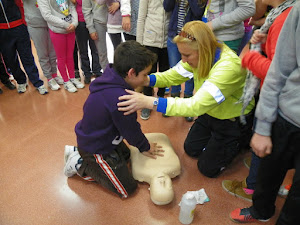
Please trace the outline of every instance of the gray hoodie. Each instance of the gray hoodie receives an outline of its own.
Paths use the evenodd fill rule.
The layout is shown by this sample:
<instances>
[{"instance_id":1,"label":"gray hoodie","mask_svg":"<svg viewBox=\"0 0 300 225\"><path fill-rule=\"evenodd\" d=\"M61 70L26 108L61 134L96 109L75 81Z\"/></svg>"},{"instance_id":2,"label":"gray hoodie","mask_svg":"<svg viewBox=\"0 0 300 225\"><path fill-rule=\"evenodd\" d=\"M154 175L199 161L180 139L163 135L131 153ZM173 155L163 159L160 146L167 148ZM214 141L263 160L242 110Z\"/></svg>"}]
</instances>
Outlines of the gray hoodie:
<instances>
[{"instance_id":1,"label":"gray hoodie","mask_svg":"<svg viewBox=\"0 0 300 225\"><path fill-rule=\"evenodd\" d=\"M70 0L66 0L69 10L69 14L67 15L63 14L61 9L58 5L56 0L37 0L38 5L40 10L43 17L46 21L50 30L51 30L55 33L59 33L66 34L67 32L66 28L68 28L70 24L73 24L76 28L78 24L78 17L75 6Z\"/></svg>"},{"instance_id":2,"label":"gray hoodie","mask_svg":"<svg viewBox=\"0 0 300 225\"><path fill-rule=\"evenodd\" d=\"M87 29L88 29L90 34L96 32L96 30L94 26L94 23L107 24L108 9L106 3L104 3L100 5L93 0L83 0L82 3L82 10L86 24Z\"/></svg>"},{"instance_id":3,"label":"gray hoodie","mask_svg":"<svg viewBox=\"0 0 300 225\"><path fill-rule=\"evenodd\" d=\"M272 123L276 120L278 113L286 120L295 126L300 127L300 50L300 2L298 1L289 14L285 22L278 39L275 55L270 66L260 94L260 98L257 107L256 112L257 122L255 132L261 135L270 136L271 134Z\"/></svg>"},{"instance_id":4,"label":"gray hoodie","mask_svg":"<svg viewBox=\"0 0 300 225\"><path fill-rule=\"evenodd\" d=\"M33 27L48 27L47 23L43 18L37 4L37 1L35 0L23 0L25 16L25 20L26 20L28 26Z\"/></svg>"},{"instance_id":5,"label":"gray hoodie","mask_svg":"<svg viewBox=\"0 0 300 225\"><path fill-rule=\"evenodd\" d=\"M244 25L243 21L249 18L254 15L256 9L255 6L254 0L210 0L207 6L207 17L208 21L212 21L212 25L214 33L219 40L224 41L230 41L238 39L244 37Z\"/></svg>"}]
</instances>

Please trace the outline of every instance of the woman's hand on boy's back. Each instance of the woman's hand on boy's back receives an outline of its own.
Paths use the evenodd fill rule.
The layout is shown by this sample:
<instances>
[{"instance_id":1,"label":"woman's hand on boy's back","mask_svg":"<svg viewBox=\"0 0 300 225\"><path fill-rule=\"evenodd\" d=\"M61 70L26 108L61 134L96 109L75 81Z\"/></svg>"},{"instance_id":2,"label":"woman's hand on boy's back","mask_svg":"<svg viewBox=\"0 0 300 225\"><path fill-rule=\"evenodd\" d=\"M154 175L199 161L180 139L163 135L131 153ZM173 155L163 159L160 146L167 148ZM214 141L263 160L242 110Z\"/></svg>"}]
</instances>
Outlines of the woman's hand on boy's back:
<instances>
[{"instance_id":1,"label":"woman's hand on boy's back","mask_svg":"<svg viewBox=\"0 0 300 225\"><path fill-rule=\"evenodd\" d=\"M158 143L150 143L150 149L147 151L142 152L142 154L148 157L155 159L157 158L157 156L163 157L164 156L163 152L165 151L161 148L163 147L156 144Z\"/></svg>"}]
</instances>

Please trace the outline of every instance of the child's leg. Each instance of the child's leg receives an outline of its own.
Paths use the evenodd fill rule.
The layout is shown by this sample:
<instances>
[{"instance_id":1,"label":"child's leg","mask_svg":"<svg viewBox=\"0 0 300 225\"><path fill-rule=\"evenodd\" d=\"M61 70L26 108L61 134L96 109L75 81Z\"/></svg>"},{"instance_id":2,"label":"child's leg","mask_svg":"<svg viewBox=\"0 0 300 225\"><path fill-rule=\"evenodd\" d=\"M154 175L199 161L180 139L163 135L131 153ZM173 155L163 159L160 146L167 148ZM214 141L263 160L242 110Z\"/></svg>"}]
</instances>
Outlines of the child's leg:
<instances>
[{"instance_id":1,"label":"child's leg","mask_svg":"<svg viewBox=\"0 0 300 225\"><path fill-rule=\"evenodd\" d=\"M114 47L114 51L116 49L118 45L122 42L121 33L109 33L109 36L111 40Z\"/></svg>"},{"instance_id":2,"label":"child's leg","mask_svg":"<svg viewBox=\"0 0 300 225\"><path fill-rule=\"evenodd\" d=\"M50 61L48 49L48 38L49 34L47 28L39 27L38 28L34 27L28 26L28 31L32 40L33 40L37 53L39 60L40 65L42 70L45 77L49 80L52 78L52 74Z\"/></svg>"},{"instance_id":3,"label":"child's leg","mask_svg":"<svg viewBox=\"0 0 300 225\"><path fill-rule=\"evenodd\" d=\"M15 34L17 38L17 42L16 44L18 53L21 61L29 79L33 85L37 88L43 85L43 81L39 78L39 73L34 60L32 53L31 42L30 40L28 31L26 25L22 25L15 28Z\"/></svg>"},{"instance_id":4,"label":"child's leg","mask_svg":"<svg viewBox=\"0 0 300 225\"><path fill-rule=\"evenodd\" d=\"M76 38L80 54L81 64L81 68L85 76L90 77L91 77L92 74L91 73L89 56L88 55L88 47L89 33L86 27L86 26L85 22L79 22L75 32L76 32ZM97 60L99 65L99 57Z\"/></svg>"},{"instance_id":5,"label":"child's leg","mask_svg":"<svg viewBox=\"0 0 300 225\"><path fill-rule=\"evenodd\" d=\"M107 32L106 24L94 23L94 25L98 35L98 40L95 40L95 44L97 48L99 57L99 61L101 66L104 71L108 63L107 53L106 38L106 30Z\"/></svg>"},{"instance_id":6,"label":"child's leg","mask_svg":"<svg viewBox=\"0 0 300 225\"><path fill-rule=\"evenodd\" d=\"M67 38L66 34L64 34L54 33L53 31L49 30L50 36L51 39L56 53L57 59L57 66L60 73L65 83L66 82L69 80L69 79L66 68L66 60ZM74 47L74 42L73 44L73 49ZM72 59L73 61L73 56Z\"/></svg>"},{"instance_id":7,"label":"child's leg","mask_svg":"<svg viewBox=\"0 0 300 225\"><path fill-rule=\"evenodd\" d=\"M73 54L75 46L75 32L70 33L66 34L66 47L67 45L66 52L66 65L69 75L70 79L75 78L75 72L74 59Z\"/></svg>"},{"instance_id":8,"label":"child's leg","mask_svg":"<svg viewBox=\"0 0 300 225\"><path fill-rule=\"evenodd\" d=\"M102 155L98 154L91 154L83 152L79 148L79 152L83 160L82 164L77 173L83 178L88 177L93 180L100 184L104 187L113 192L117 194L121 197L126 198L130 195L136 190L137 186L137 182L129 171L126 161L124 157L123 152L129 151L128 147L122 141L117 147L117 149L113 151L109 154Z\"/></svg>"},{"instance_id":9,"label":"child's leg","mask_svg":"<svg viewBox=\"0 0 300 225\"><path fill-rule=\"evenodd\" d=\"M17 38L14 34L14 30L17 28L11 28L13 29L4 30L0 30L0 49L5 62L6 62L6 66L10 68L14 76L14 77L18 84L25 84L27 79L25 73L21 70L18 59L16 49Z\"/></svg>"}]
</instances>

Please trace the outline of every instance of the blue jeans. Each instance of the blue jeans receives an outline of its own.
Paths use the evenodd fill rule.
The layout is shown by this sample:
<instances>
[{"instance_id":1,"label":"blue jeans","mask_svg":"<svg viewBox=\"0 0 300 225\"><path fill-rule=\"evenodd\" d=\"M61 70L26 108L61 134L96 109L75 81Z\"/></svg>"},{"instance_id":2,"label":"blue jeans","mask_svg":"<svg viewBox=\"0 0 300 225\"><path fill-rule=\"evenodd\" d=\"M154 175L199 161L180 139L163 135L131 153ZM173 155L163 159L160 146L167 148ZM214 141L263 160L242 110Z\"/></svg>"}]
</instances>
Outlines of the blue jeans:
<instances>
[{"instance_id":1,"label":"blue jeans","mask_svg":"<svg viewBox=\"0 0 300 225\"><path fill-rule=\"evenodd\" d=\"M167 47L168 53L169 63L171 68L177 64L181 59L181 55L179 51L178 50L177 46L172 40L172 38L168 37L167 43ZM189 97L193 95L194 85L194 80L192 79L185 82L185 86L184 95ZM179 86L172 86L171 90L171 94L180 93L181 89L181 85L177 85Z\"/></svg>"}]
</instances>

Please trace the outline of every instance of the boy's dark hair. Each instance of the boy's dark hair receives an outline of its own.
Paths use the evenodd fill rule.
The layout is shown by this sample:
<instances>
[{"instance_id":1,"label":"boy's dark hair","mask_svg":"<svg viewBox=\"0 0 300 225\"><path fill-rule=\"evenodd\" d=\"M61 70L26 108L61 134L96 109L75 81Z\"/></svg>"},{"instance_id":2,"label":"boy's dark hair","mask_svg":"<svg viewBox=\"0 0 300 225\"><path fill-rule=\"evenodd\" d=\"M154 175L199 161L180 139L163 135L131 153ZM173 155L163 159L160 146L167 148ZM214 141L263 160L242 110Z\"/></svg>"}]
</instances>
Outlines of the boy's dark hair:
<instances>
[{"instance_id":1,"label":"boy's dark hair","mask_svg":"<svg viewBox=\"0 0 300 225\"><path fill-rule=\"evenodd\" d=\"M150 65L152 65L156 62L157 58L157 55L143 46L139 43L133 40L130 40L119 44L114 53L114 61L113 68L120 76L124 78L127 76L127 72L132 68L135 70L136 76L137 76L139 72L143 70Z\"/></svg>"}]
</instances>

